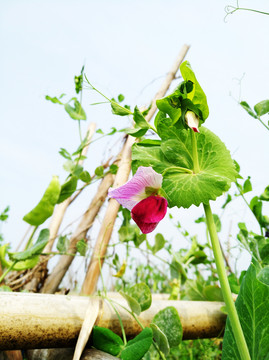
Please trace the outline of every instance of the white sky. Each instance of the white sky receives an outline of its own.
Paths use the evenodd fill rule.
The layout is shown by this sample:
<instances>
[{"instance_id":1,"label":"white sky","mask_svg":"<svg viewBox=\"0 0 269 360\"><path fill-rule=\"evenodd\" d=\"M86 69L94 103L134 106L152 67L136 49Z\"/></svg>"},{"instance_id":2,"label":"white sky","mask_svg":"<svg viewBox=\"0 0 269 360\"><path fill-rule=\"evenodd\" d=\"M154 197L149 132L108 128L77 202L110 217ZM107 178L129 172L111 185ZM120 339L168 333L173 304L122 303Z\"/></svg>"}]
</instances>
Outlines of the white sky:
<instances>
[{"instance_id":1,"label":"white sky","mask_svg":"<svg viewBox=\"0 0 269 360\"><path fill-rule=\"evenodd\" d=\"M252 106L268 97L269 60L268 51L269 17L249 12L240 12L228 17L226 23L224 8L227 4L235 5L234 1L163 0L147 1L70 0L60 1L1 0L0 29L1 51L0 63L1 85L0 93L1 103L0 154L1 158L0 195L0 212L7 204L11 206L10 219L1 229L6 240L16 245L28 226L21 219L39 201L53 174L59 175L63 183L66 174L62 169L62 159L58 153L60 146L74 151L78 143L77 123L71 120L62 108L45 100L45 95L55 96L65 92L70 98L74 95L73 76L79 74L81 67L85 63L85 72L94 85L110 97L122 93L126 96L126 102L132 106L148 104L155 93L184 43L191 45L187 58L190 62L208 98L210 116L205 125L224 141L234 157L240 163L243 176L251 175L255 191L247 197L259 195L268 184L268 131L239 107L230 94L237 98L239 93L238 79L244 75L241 87L241 98ZM83 97L83 105L90 121L97 121L97 126L105 131L114 126L121 128L127 123L112 115L107 105L89 106L93 102L101 99L91 92L85 91ZM237 200L227 211L223 234L225 241L230 227L236 234L238 221L247 221L254 231L258 231L255 221L241 201ZM194 234L198 232L204 234L202 225L193 225L193 220L202 214L201 209L192 208L188 210L179 209L180 222ZM106 138L103 142L97 142L84 166L91 171L106 158L105 147L110 139ZM241 7L253 7L269 12L268 0L240 1ZM86 208L88 200L84 198L84 203L70 212L69 220L79 217ZM167 232L167 225L160 225L157 230ZM167 233L167 238L171 238L172 231Z\"/></svg>"}]
</instances>

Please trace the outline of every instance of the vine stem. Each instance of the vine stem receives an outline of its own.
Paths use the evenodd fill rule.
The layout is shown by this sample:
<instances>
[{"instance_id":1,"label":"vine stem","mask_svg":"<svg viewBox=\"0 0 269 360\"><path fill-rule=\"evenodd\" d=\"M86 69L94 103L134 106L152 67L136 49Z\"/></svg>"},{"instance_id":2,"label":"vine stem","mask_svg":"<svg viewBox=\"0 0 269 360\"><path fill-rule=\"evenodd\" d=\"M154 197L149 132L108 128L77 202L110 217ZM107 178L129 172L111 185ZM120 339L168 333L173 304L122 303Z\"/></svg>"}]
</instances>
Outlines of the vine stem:
<instances>
[{"instance_id":1,"label":"vine stem","mask_svg":"<svg viewBox=\"0 0 269 360\"><path fill-rule=\"evenodd\" d=\"M243 332L239 319L232 296L226 272L225 265L221 249L211 208L209 204L203 204L209 233L213 252L220 284L223 296L232 328L233 333L235 338L238 349L242 360L251 360L249 352ZM194 176L200 172L199 162L197 148L196 133L191 129L191 135L193 158L193 164Z\"/></svg>"},{"instance_id":2,"label":"vine stem","mask_svg":"<svg viewBox=\"0 0 269 360\"><path fill-rule=\"evenodd\" d=\"M240 355L242 360L251 360L248 348L246 343L241 325L239 319L232 296L226 272L223 258L213 217L210 205L203 204L206 217L207 224L209 232L216 265L220 284L224 300L226 305L229 318L231 323L232 329L236 342Z\"/></svg>"}]
</instances>

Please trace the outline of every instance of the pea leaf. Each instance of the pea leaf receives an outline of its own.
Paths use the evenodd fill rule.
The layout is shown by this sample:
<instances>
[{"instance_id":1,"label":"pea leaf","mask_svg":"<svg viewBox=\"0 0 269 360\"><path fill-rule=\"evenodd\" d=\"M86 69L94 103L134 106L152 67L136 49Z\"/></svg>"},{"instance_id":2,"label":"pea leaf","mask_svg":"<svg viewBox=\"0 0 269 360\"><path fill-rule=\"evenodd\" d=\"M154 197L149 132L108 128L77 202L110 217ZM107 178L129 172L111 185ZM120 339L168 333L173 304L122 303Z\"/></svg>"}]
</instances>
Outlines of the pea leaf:
<instances>
[{"instance_id":1,"label":"pea leaf","mask_svg":"<svg viewBox=\"0 0 269 360\"><path fill-rule=\"evenodd\" d=\"M124 291L119 291L119 292L125 299L127 301L130 308L135 314L140 315L141 311L141 308L137 300L135 299L131 296L126 293L122 292Z\"/></svg>"},{"instance_id":2,"label":"pea leaf","mask_svg":"<svg viewBox=\"0 0 269 360\"><path fill-rule=\"evenodd\" d=\"M144 283L139 283L134 285L127 290L127 294L137 301L139 304L141 308L141 311L145 311L146 310L151 306L152 298L150 290L148 286Z\"/></svg>"},{"instance_id":3,"label":"pea leaf","mask_svg":"<svg viewBox=\"0 0 269 360\"><path fill-rule=\"evenodd\" d=\"M162 186L168 200L169 208L174 206L188 208L193 204L198 206L202 203L208 204L210 200L214 200L230 188L232 181L235 181L237 174L229 152L219 138L205 127L200 128L201 133L197 133L197 148L200 171L195 175L193 171L193 163L191 139L191 130L181 130L175 133L176 138L172 138L159 143L155 142L151 144L142 142L138 144L134 144L132 155L134 172L140 166L152 166L155 171L163 174L163 181Z\"/></svg>"},{"instance_id":4,"label":"pea leaf","mask_svg":"<svg viewBox=\"0 0 269 360\"><path fill-rule=\"evenodd\" d=\"M85 170L81 172L79 176L79 179L84 182L87 183L89 183L91 181L91 177L88 171Z\"/></svg>"},{"instance_id":5,"label":"pea leaf","mask_svg":"<svg viewBox=\"0 0 269 360\"><path fill-rule=\"evenodd\" d=\"M152 323L151 322L150 326L153 332L153 337L159 348L164 354L166 356L169 354L170 348L167 337L166 336L160 329L156 324Z\"/></svg>"},{"instance_id":6,"label":"pea leaf","mask_svg":"<svg viewBox=\"0 0 269 360\"><path fill-rule=\"evenodd\" d=\"M208 285L204 287L203 292L204 295L207 301L220 301L220 302L224 301L221 289L219 286L215 285Z\"/></svg>"},{"instance_id":7,"label":"pea leaf","mask_svg":"<svg viewBox=\"0 0 269 360\"><path fill-rule=\"evenodd\" d=\"M61 186L61 190L58 201L57 202L58 204L62 202L68 198L76 191L77 185L77 180L78 180L76 176L71 176L71 178Z\"/></svg>"},{"instance_id":8,"label":"pea leaf","mask_svg":"<svg viewBox=\"0 0 269 360\"><path fill-rule=\"evenodd\" d=\"M87 249L87 244L84 239L79 240L76 244L77 251L78 251L81 256L85 256Z\"/></svg>"},{"instance_id":9,"label":"pea leaf","mask_svg":"<svg viewBox=\"0 0 269 360\"><path fill-rule=\"evenodd\" d=\"M161 233L157 233L155 236L155 243L151 250L152 250L153 255L154 254L156 253L163 248L165 244L165 240L162 234Z\"/></svg>"},{"instance_id":10,"label":"pea leaf","mask_svg":"<svg viewBox=\"0 0 269 360\"><path fill-rule=\"evenodd\" d=\"M69 240L67 236L65 235L63 236L59 236L56 247L57 249L60 253L64 253L68 251L67 250L69 245Z\"/></svg>"},{"instance_id":11,"label":"pea leaf","mask_svg":"<svg viewBox=\"0 0 269 360\"><path fill-rule=\"evenodd\" d=\"M152 343L153 333L152 335L152 330L149 328L144 328L139 335L138 335L133 339L129 341L124 349L121 353L120 358L124 360L138 360L142 359L143 355L148 351Z\"/></svg>"},{"instance_id":12,"label":"pea leaf","mask_svg":"<svg viewBox=\"0 0 269 360\"><path fill-rule=\"evenodd\" d=\"M52 214L59 197L61 188L58 177L54 175L51 181L42 198L35 208L33 209L23 217L23 220L32 225L36 226L40 225L48 219Z\"/></svg>"},{"instance_id":13,"label":"pea leaf","mask_svg":"<svg viewBox=\"0 0 269 360\"><path fill-rule=\"evenodd\" d=\"M72 119L77 120L86 120L87 118L86 114L81 105L79 101L75 98L74 99L74 107L73 107L68 103L65 104L64 107L66 111Z\"/></svg>"},{"instance_id":14,"label":"pea leaf","mask_svg":"<svg viewBox=\"0 0 269 360\"><path fill-rule=\"evenodd\" d=\"M260 197L260 200L267 201L269 201L269 186L267 186L264 191Z\"/></svg>"},{"instance_id":15,"label":"pea leaf","mask_svg":"<svg viewBox=\"0 0 269 360\"><path fill-rule=\"evenodd\" d=\"M239 294L235 303L241 324L249 350L251 359L269 359L269 309L268 305L269 291L269 286L257 279L257 272L254 265L251 264L242 282ZM232 330L230 322L228 317L223 342L223 351L222 358L223 360L240 359L240 357Z\"/></svg>"},{"instance_id":16,"label":"pea leaf","mask_svg":"<svg viewBox=\"0 0 269 360\"><path fill-rule=\"evenodd\" d=\"M265 114L269 113L269 100L264 100L258 103L254 106L254 109L258 116L261 116Z\"/></svg>"},{"instance_id":17,"label":"pea leaf","mask_svg":"<svg viewBox=\"0 0 269 360\"><path fill-rule=\"evenodd\" d=\"M120 105L116 102L112 100L111 103L112 113L116 115L123 116L131 115L133 113L130 110Z\"/></svg>"},{"instance_id":18,"label":"pea leaf","mask_svg":"<svg viewBox=\"0 0 269 360\"><path fill-rule=\"evenodd\" d=\"M123 347L123 342L121 338L116 334L109 329L97 326L94 326L92 333L92 338L93 346L97 349L98 349L115 356L118 355Z\"/></svg>"},{"instance_id":19,"label":"pea leaf","mask_svg":"<svg viewBox=\"0 0 269 360\"><path fill-rule=\"evenodd\" d=\"M174 307L170 306L162 310L157 313L154 317L152 323L157 325L162 332L164 333L167 338L170 347L175 347L179 345L182 339L183 332L181 322L177 311Z\"/></svg>"},{"instance_id":20,"label":"pea leaf","mask_svg":"<svg viewBox=\"0 0 269 360\"><path fill-rule=\"evenodd\" d=\"M42 251L48 242L49 238L49 229L44 229L42 230L41 230L37 240L35 244L27 250L20 252L13 253L9 253L10 258L13 260L17 260L17 261L21 260L25 260L32 257L36 255L40 255Z\"/></svg>"},{"instance_id":21,"label":"pea leaf","mask_svg":"<svg viewBox=\"0 0 269 360\"><path fill-rule=\"evenodd\" d=\"M144 136L146 134L147 130L147 129L136 128L136 127L134 128L128 128L125 130L126 134L127 134L134 137L138 138Z\"/></svg>"},{"instance_id":22,"label":"pea leaf","mask_svg":"<svg viewBox=\"0 0 269 360\"><path fill-rule=\"evenodd\" d=\"M257 116L251 108L247 102L243 101L239 103L241 104L240 105L247 111L250 116L252 116L252 117L257 119L258 118Z\"/></svg>"},{"instance_id":23,"label":"pea leaf","mask_svg":"<svg viewBox=\"0 0 269 360\"><path fill-rule=\"evenodd\" d=\"M142 114L139 110L137 106L136 106L134 110L134 114L133 117L134 121L140 128L145 129L149 129L149 125L148 123Z\"/></svg>"},{"instance_id":24,"label":"pea leaf","mask_svg":"<svg viewBox=\"0 0 269 360\"><path fill-rule=\"evenodd\" d=\"M200 110L202 115L201 120L203 123L205 120L209 115L209 111L207 103L207 99L206 96L197 80L189 62L187 61L186 61L181 64L180 69L182 75L185 81L191 81L193 84L193 88L191 92L187 94L188 99L190 99L195 106Z\"/></svg>"},{"instance_id":25,"label":"pea leaf","mask_svg":"<svg viewBox=\"0 0 269 360\"><path fill-rule=\"evenodd\" d=\"M56 97L51 97L47 95L46 94L45 99L52 102L53 103L57 103L61 105L63 105L63 103ZM63 94L58 98L61 98Z\"/></svg>"}]
</instances>

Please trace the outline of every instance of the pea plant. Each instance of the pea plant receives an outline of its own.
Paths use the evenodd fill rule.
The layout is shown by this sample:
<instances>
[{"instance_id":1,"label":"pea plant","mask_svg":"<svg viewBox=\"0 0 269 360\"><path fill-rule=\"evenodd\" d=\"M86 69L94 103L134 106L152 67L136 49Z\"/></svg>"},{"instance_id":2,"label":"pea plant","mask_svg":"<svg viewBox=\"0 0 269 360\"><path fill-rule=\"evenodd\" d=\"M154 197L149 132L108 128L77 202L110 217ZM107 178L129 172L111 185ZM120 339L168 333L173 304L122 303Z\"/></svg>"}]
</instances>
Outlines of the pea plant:
<instances>
[{"instance_id":1,"label":"pea plant","mask_svg":"<svg viewBox=\"0 0 269 360\"><path fill-rule=\"evenodd\" d=\"M269 321L268 301L269 291L269 219L264 212L264 204L269 201L269 186L260 194L247 201L245 194L253 190L250 177L244 180L240 175L240 168L222 141L204 125L209 113L206 96L189 63L185 61L181 64L180 69L183 80L170 95L156 101L158 110L153 126L145 119L151 107L143 111L124 104L124 95L110 99L93 86L86 77L82 68L80 75L75 77L76 96L65 102L66 94L58 97L45 96L47 100L62 107L72 120L77 121L80 142L74 152L61 147L59 152L64 160L64 168L67 172L67 178L61 183L58 177L54 176L37 206L26 214L23 220L32 226L24 251L13 252L0 235L0 259L3 270L0 275L0 282L10 286L0 286L1 290L27 289L27 282L37 279L30 291L55 292L75 256L95 256L87 244L87 234L106 197L112 202L120 204L118 217L121 221L117 242L108 246L109 250L104 259L98 258L101 275L102 287L97 293L114 308L121 327L122 337L108 329L97 326L93 328L91 342L94 347L126 360L189 358L189 348L182 343L183 332L179 315L174 307L169 306L155 314L149 327L144 327L139 318L140 314L149 309L152 303L152 292L168 293L170 299L224 301L225 305L223 309L228 315L222 346L222 359L267 359L269 351L268 325ZM93 170L87 170L83 164L88 146L93 143L89 132L82 136L81 122L88 119L82 105L82 90L88 88L100 94L111 107L113 114L133 120L131 127L120 129L113 128L107 134L98 129L99 138L123 133L134 138L131 163L133 177L121 186L113 186L113 180L118 171L118 159L113 157ZM220 245L218 233L221 229L220 217L211 211L211 203L227 191L227 198L222 207L224 211L231 202L241 197L259 224L260 234L255 234L245 223L239 222L237 239L239 246L251 253L251 265L238 276L229 263L227 256ZM101 182L97 194L86 213L92 214L71 237L45 228L37 232L47 219L55 215L60 204L70 204L89 186L97 181ZM169 212L170 207L189 209L192 205L203 207L204 214L195 221L206 226L206 243L202 243L197 236L193 236L177 222ZM189 247L176 250L168 239L169 229L166 234L156 233L153 245L147 237L166 216L170 218L171 227L176 227L180 236L189 242ZM115 287L126 301L126 306L109 296L101 270L103 259L111 268L116 279ZM118 310L122 306L141 327L141 332L133 339L128 339ZM243 109L269 129L264 119L269 110L269 99L254 105L254 110L245 102L241 102ZM47 260L55 254L64 256L64 267L61 258L49 277L45 271L37 276L41 265L46 268ZM140 251L148 263L137 266L132 250ZM213 350L210 344L211 358L220 358L220 342ZM124 245L126 259L121 262L117 249ZM0 221L5 221L8 216L8 206L0 215ZM159 250L166 251L167 258L158 255ZM57 238L56 250L52 252L52 243ZM231 292L238 294L235 302ZM197 349L192 354L200 353Z\"/></svg>"}]
</instances>

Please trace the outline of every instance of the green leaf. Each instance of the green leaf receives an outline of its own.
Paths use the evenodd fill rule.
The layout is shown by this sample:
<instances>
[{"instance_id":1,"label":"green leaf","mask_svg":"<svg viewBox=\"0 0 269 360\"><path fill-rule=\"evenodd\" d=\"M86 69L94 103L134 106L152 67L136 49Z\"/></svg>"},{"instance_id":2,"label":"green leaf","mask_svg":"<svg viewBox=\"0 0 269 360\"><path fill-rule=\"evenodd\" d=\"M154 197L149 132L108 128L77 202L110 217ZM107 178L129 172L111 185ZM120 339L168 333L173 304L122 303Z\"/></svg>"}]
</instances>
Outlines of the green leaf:
<instances>
[{"instance_id":1,"label":"green leaf","mask_svg":"<svg viewBox=\"0 0 269 360\"><path fill-rule=\"evenodd\" d=\"M34 267L38 264L40 257L39 255L35 255L30 258L25 260L19 261L14 265L13 270L17 271L21 271L34 268Z\"/></svg>"},{"instance_id":2,"label":"green leaf","mask_svg":"<svg viewBox=\"0 0 269 360\"><path fill-rule=\"evenodd\" d=\"M204 286L205 285L198 280L196 280L188 279L185 284L185 289L186 295L188 300L200 301L204 301L206 300L205 296L203 292Z\"/></svg>"},{"instance_id":3,"label":"green leaf","mask_svg":"<svg viewBox=\"0 0 269 360\"><path fill-rule=\"evenodd\" d=\"M204 287L203 292L204 295L207 301L218 301L222 302L224 301L223 297L222 292L219 286L215 285L208 285Z\"/></svg>"},{"instance_id":4,"label":"green leaf","mask_svg":"<svg viewBox=\"0 0 269 360\"><path fill-rule=\"evenodd\" d=\"M207 103L207 99L206 96L197 80L195 75L188 61L186 61L181 64L180 69L182 75L185 81L191 81L193 84L193 90L189 93L187 95L188 99L190 99L195 106L200 110L202 115L201 117L201 121L204 122L209 115L209 111Z\"/></svg>"},{"instance_id":5,"label":"green leaf","mask_svg":"<svg viewBox=\"0 0 269 360\"><path fill-rule=\"evenodd\" d=\"M164 247L165 243L165 240L162 234L161 233L157 233L155 236L155 243L153 247L152 248L152 253L155 254Z\"/></svg>"},{"instance_id":6,"label":"green leaf","mask_svg":"<svg viewBox=\"0 0 269 360\"><path fill-rule=\"evenodd\" d=\"M63 103L56 97L51 97L47 95L46 94L45 99L52 102L53 103L57 103L61 105L63 105ZM59 97L61 98L63 94Z\"/></svg>"},{"instance_id":7,"label":"green leaf","mask_svg":"<svg viewBox=\"0 0 269 360\"><path fill-rule=\"evenodd\" d=\"M148 286L144 283L139 283L132 286L132 287L127 290L127 294L137 301L138 304L140 305L141 311L142 312L146 310L151 307L152 299L151 292Z\"/></svg>"},{"instance_id":8,"label":"green leaf","mask_svg":"<svg viewBox=\"0 0 269 360\"><path fill-rule=\"evenodd\" d=\"M71 174L76 177L79 177L83 170L83 167L76 162L77 161L67 160L63 165L64 170L65 170Z\"/></svg>"},{"instance_id":9,"label":"green leaf","mask_svg":"<svg viewBox=\"0 0 269 360\"><path fill-rule=\"evenodd\" d=\"M119 167L115 164L112 164L109 169L110 173L113 174L117 174L118 168Z\"/></svg>"},{"instance_id":10,"label":"green leaf","mask_svg":"<svg viewBox=\"0 0 269 360\"><path fill-rule=\"evenodd\" d=\"M258 118L257 116L251 108L247 102L243 101L239 103L241 104L240 105L247 111L250 116L252 116L252 117L257 119Z\"/></svg>"},{"instance_id":11,"label":"green leaf","mask_svg":"<svg viewBox=\"0 0 269 360\"><path fill-rule=\"evenodd\" d=\"M154 317L152 323L156 324L159 328L165 335L167 338L170 348L175 347L179 345L182 340L183 331L182 328L181 322L177 311L174 307L170 306L162 310L157 313Z\"/></svg>"},{"instance_id":12,"label":"green leaf","mask_svg":"<svg viewBox=\"0 0 269 360\"><path fill-rule=\"evenodd\" d=\"M122 292L124 291L119 291L119 292L125 299L128 303L129 307L130 307L131 311L138 315L140 315L141 311L141 308L137 300L135 299L131 296L126 293Z\"/></svg>"},{"instance_id":13,"label":"green leaf","mask_svg":"<svg viewBox=\"0 0 269 360\"><path fill-rule=\"evenodd\" d=\"M269 312L268 302L269 294L269 286L261 282L257 279L255 266L251 264L242 282L239 294L235 303L243 331L249 350L251 359L258 359L269 360ZM231 327L229 319L227 320L223 343L223 351L222 360L240 359L240 357Z\"/></svg>"},{"instance_id":14,"label":"green leaf","mask_svg":"<svg viewBox=\"0 0 269 360\"><path fill-rule=\"evenodd\" d=\"M68 103L65 104L64 107L66 111L72 119L77 120L86 120L87 118L86 114L82 107L80 103L77 99L74 99L74 107L73 107Z\"/></svg>"},{"instance_id":15,"label":"green leaf","mask_svg":"<svg viewBox=\"0 0 269 360\"><path fill-rule=\"evenodd\" d=\"M127 134L134 137L138 138L144 136L146 134L147 130L148 129L134 128L128 128L126 129L125 130L126 134Z\"/></svg>"},{"instance_id":16,"label":"green leaf","mask_svg":"<svg viewBox=\"0 0 269 360\"><path fill-rule=\"evenodd\" d=\"M116 115L123 116L131 115L133 113L130 110L124 107L123 107L116 102L112 100L111 103L112 113Z\"/></svg>"},{"instance_id":17,"label":"green leaf","mask_svg":"<svg viewBox=\"0 0 269 360\"><path fill-rule=\"evenodd\" d=\"M134 121L138 127L139 127L143 129L149 129L149 125L148 123L142 114L139 110L137 106L136 106L134 110L133 117Z\"/></svg>"},{"instance_id":18,"label":"green leaf","mask_svg":"<svg viewBox=\"0 0 269 360\"><path fill-rule=\"evenodd\" d=\"M229 152L219 138L206 128L201 127L201 133L197 133L197 148L200 171L195 175L193 171L193 164L191 138L191 130L183 130L176 132L177 138L162 141L161 143L155 142L151 144L147 142L142 142L138 144L134 144L132 153L133 163L133 170L136 170L138 166L152 166L155 171L163 174L163 181L162 186L168 200L169 208L174 206L188 208L193 204L198 206L202 203L208 204L210 200L214 200L230 188L231 182L236 180L237 174Z\"/></svg>"},{"instance_id":19,"label":"green leaf","mask_svg":"<svg viewBox=\"0 0 269 360\"><path fill-rule=\"evenodd\" d=\"M228 204L229 203L232 201L232 196L229 194L228 193L225 201L225 202L222 206L221 208L224 209Z\"/></svg>"},{"instance_id":20,"label":"green leaf","mask_svg":"<svg viewBox=\"0 0 269 360\"><path fill-rule=\"evenodd\" d=\"M118 102L120 102L124 101L125 98L123 94L119 94L118 97Z\"/></svg>"},{"instance_id":21,"label":"green leaf","mask_svg":"<svg viewBox=\"0 0 269 360\"><path fill-rule=\"evenodd\" d=\"M268 265L266 266L261 270L260 271L257 276L257 279L262 283L268 286L269 286L269 267Z\"/></svg>"},{"instance_id":22,"label":"green leaf","mask_svg":"<svg viewBox=\"0 0 269 360\"><path fill-rule=\"evenodd\" d=\"M260 197L260 200L267 201L269 201L269 186L267 186L264 191Z\"/></svg>"},{"instance_id":23,"label":"green leaf","mask_svg":"<svg viewBox=\"0 0 269 360\"><path fill-rule=\"evenodd\" d=\"M248 177L245 181L243 185L243 194L247 193L248 192L252 191L252 185L250 179L250 177Z\"/></svg>"},{"instance_id":24,"label":"green leaf","mask_svg":"<svg viewBox=\"0 0 269 360\"><path fill-rule=\"evenodd\" d=\"M80 240L76 243L76 248L79 253L81 256L85 256L86 255L87 247L88 249L86 241L83 239L82 239Z\"/></svg>"},{"instance_id":25,"label":"green leaf","mask_svg":"<svg viewBox=\"0 0 269 360\"><path fill-rule=\"evenodd\" d=\"M152 323L151 322L150 326L153 332L153 337L159 348L166 357L169 354L170 348L167 337L166 336L160 329L156 324Z\"/></svg>"},{"instance_id":26,"label":"green leaf","mask_svg":"<svg viewBox=\"0 0 269 360\"><path fill-rule=\"evenodd\" d=\"M59 198L57 202L58 204L62 202L68 198L76 191L77 185L77 180L78 180L76 176L71 176L71 178L61 186L61 190Z\"/></svg>"},{"instance_id":27,"label":"green leaf","mask_svg":"<svg viewBox=\"0 0 269 360\"><path fill-rule=\"evenodd\" d=\"M20 252L13 253L9 253L10 259L20 261L28 259L36 255L40 255L45 247L49 240L49 233L50 235L49 229L44 229L42 230L41 230L37 240L35 244L27 250Z\"/></svg>"},{"instance_id":28,"label":"green leaf","mask_svg":"<svg viewBox=\"0 0 269 360\"><path fill-rule=\"evenodd\" d=\"M64 148L60 148L59 154L64 157L64 158L68 160L72 160L71 154L65 149Z\"/></svg>"},{"instance_id":29,"label":"green leaf","mask_svg":"<svg viewBox=\"0 0 269 360\"><path fill-rule=\"evenodd\" d=\"M148 351L152 343L153 336L152 331L150 328L144 328L139 335L138 335L133 339L129 341L121 353L120 358L123 360L138 360L142 359L143 355Z\"/></svg>"},{"instance_id":30,"label":"green leaf","mask_svg":"<svg viewBox=\"0 0 269 360\"><path fill-rule=\"evenodd\" d=\"M48 219L52 214L59 197L61 188L58 177L57 176L53 176L52 181L51 181L42 198L35 208L28 213L22 219L31 225L37 226L40 225Z\"/></svg>"},{"instance_id":31,"label":"green leaf","mask_svg":"<svg viewBox=\"0 0 269 360\"><path fill-rule=\"evenodd\" d=\"M104 167L102 166L100 166L95 169L95 174L100 177L103 176L104 172Z\"/></svg>"},{"instance_id":32,"label":"green leaf","mask_svg":"<svg viewBox=\"0 0 269 360\"><path fill-rule=\"evenodd\" d=\"M269 113L269 100L264 100L258 103L254 106L254 109L258 116L261 116L265 114Z\"/></svg>"},{"instance_id":33,"label":"green leaf","mask_svg":"<svg viewBox=\"0 0 269 360\"><path fill-rule=\"evenodd\" d=\"M59 236L56 247L57 249L60 253L64 253L68 251L67 250L69 245L69 240L67 236L65 235L63 236Z\"/></svg>"},{"instance_id":34,"label":"green leaf","mask_svg":"<svg viewBox=\"0 0 269 360\"><path fill-rule=\"evenodd\" d=\"M119 236L119 240L122 242L136 241L135 240L137 235L136 228L137 230L137 226L128 224L129 225L125 225L121 226L118 232Z\"/></svg>"},{"instance_id":35,"label":"green leaf","mask_svg":"<svg viewBox=\"0 0 269 360\"><path fill-rule=\"evenodd\" d=\"M115 356L118 355L123 347L123 342L121 338L116 334L109 329L97 326L94 326L92 333L92 345L97 349L98 349Z\"/></svg>"},{"instance_id":36,"label":"green leaf","mask_svg":"<svg viewBox=\"0 0 269 360\"><path fill-rule=\"evenodd\" d=\"M240 285L239 281L235 275L236 274L231 273L230 275L229 273L228 279L231 290L233 293L238 294L240 289Z\"/></svg>"},{"instance_id":37,"label":"green leaf","mask_svg":"<svg viewBox=\"0 0 269 360\"><path fill-rule=\"evenodd\" d=\"M79 176L79 179L84 182L86 183L90 183L91 179L91 177L88 171L85 170L81 172Z\"/></svg>"}]
</instances>

